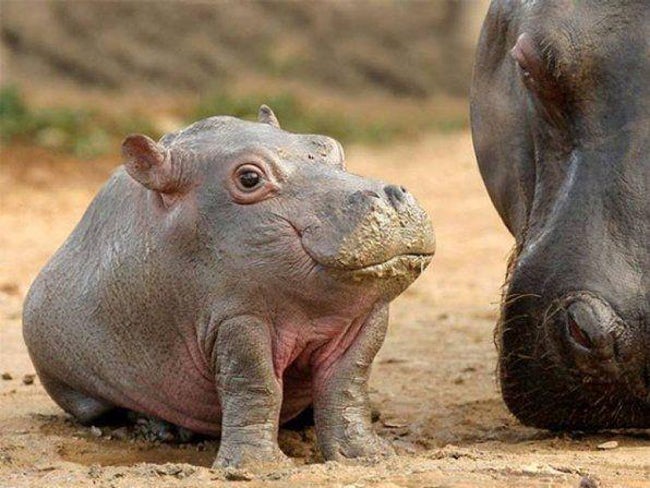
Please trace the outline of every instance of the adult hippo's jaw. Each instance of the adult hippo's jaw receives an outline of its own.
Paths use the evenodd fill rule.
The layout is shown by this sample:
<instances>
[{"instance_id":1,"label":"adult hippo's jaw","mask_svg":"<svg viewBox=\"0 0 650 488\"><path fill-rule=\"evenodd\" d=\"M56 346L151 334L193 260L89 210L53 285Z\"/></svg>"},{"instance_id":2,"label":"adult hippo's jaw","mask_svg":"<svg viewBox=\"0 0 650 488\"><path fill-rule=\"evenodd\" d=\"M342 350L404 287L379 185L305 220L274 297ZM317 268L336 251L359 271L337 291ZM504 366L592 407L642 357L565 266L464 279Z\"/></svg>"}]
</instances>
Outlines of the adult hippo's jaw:
<instances>
[{"instance_id":1,"label":"adult hippo's jaw","mask_svg":"<svg viewBox=\"0 0 650 488\"><path fill-rule=\"evenodd\" d=\"M647 344L637 341L645 333L641 321L625 320L600 296L590 291L571 291L554 300L543 296L517 291L525 280L520 274L513 279L497 331L500 352L499 373L504 400L512 412L526 424L553 429L574 429L585 430L647 426L650 419L650 373L648 367Z\"/></svg>"},{"instance_id":2,"label":"adult hippo's jaw","mask_svg":"<svg viewBox=\"0 0 650 488\"><path fill-rule=\"evenodd\" d=\"M479 166L492 201L516 241L496 335L499 352L499 374L504 400L512 412L526 424L553 429L593 429L650 426L650 155L650 7L646 1L569 2L556 0L541 2L493 2L485 22L478 49L471 98L473 138Z\"/></svg>"}]
</instances>

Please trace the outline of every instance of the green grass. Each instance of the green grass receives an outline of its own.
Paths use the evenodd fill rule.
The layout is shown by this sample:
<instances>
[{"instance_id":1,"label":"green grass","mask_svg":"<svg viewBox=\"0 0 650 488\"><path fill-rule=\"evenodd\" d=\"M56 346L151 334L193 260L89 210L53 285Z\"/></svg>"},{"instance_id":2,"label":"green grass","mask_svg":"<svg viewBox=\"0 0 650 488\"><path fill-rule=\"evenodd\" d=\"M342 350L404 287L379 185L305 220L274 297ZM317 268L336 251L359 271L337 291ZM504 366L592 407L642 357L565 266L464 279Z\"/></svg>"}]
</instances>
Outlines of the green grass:
<instances>
[{"instance_id":1,"label":"green grass","mask_svg":"<svg viewBox=\"0 0 650 488\"><path fill-rule=\"evenodd\" d=\"M18 89L13 86L0 87L0 141L4 143L18 142L37 145L50 149L67 153L83 158L88 158L107 153L112 147L113 139L134 131L155 133L152 124L145 120L130 116L118 119L107 116L96 111L71 108L34 109L27 104Z\"/></svg>"},{"instance_id":2,"label":"green grass","mask_svg":"<svg viewBox=\"0 0 650 488\"><path fill-rule=\"evenodd\" d=\"M271 93L253 93L237 96L224 92L214 92L201 99L197 106L188 108L179 127L212 115L228 115L251 120L256 120L258 107L265 102L275 111L283 128L292 132L323 134L333 137L344 143L387 144L401 138L415 136L424 132L449 132L465 128L467 123L464 115L441 117L434 111L421 108L397 116L389 110L376 116L369 117L358 108L345 111L315 109L304 104L300 98L289 92ZM154 138L162 135L151 120L128 113L118 116L110 116L97 110L61 107L45 109L34 108L29 105L15 86L0 87L0 142L5 143L17 142L39 146L84 158L94 157L112 150L126 134L133 132L145 133Z\"/></svg>"},{"instance_id":3,"label":"green grass","mask_svg":"<svg viewBox=\"0 0 650 488\"><path fill-rule=\"evenodd\" d=\"M416 134L417 130L413 128L410 120L392 120L388 118L392 114L386 114L386 119L367 120L354 113L335 112L309 109L295 96L289 93L263 94L250 94L238 97L221 92L217 92L203 99L188 122L214 115L228 115L251 120L256 120L258 107L264 103L270 106L276 114L283 128L292 132L324 134L335 138L344 143L356 142L373 144L391 142L396 138Z\"/></svg>"}]
</instances>

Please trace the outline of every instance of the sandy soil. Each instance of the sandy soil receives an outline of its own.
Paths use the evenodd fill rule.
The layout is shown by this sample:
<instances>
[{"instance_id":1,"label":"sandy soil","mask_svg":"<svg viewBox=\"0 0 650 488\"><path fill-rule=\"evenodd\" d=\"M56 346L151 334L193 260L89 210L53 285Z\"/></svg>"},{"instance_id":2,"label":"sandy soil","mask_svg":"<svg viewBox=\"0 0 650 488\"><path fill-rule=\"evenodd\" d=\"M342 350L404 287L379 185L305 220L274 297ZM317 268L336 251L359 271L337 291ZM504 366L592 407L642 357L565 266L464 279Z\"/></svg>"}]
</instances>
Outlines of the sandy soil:
<instances>
[{"instance_id":1,"label":"sandy soil","mask_svg":"<svg viewBox=\"0 0 650 488\"><path fill-rule=\"evenodd\" d=\"M0 487L27 486L92 486L111 487L154 486L215 486L241 482L243 486L432 487L455 486L633 487L650 486L650 431L620 432L587 436L577 433L560 435L521 426L506 410L500 398L494 376L496 356L492 338L505 262L512 243L488 200L476 170L468 133L431 136L411 144L380 149L348 148L350 170L406 185L427 207L435 225L439 244L436 260L414 286L393 304L391 330L372 373L372 399L381 415L374 427L398 449L398 457L376 464L364 462L354 465L321 462L314 449L314 429L281 432L281 446L296 462L296 467L259 475L209 469L218 447L218 440L184 445L160 444L137 439L123 429L82 427L70 419L49 399L37 380L27 385L22 378L34 372L21 338L21 302L35 274L71 230L118 157L78 164L31 148L5 150L2 155L0 225L0 370L12 378L0 381Z\"/></svg>"}]
</instances>

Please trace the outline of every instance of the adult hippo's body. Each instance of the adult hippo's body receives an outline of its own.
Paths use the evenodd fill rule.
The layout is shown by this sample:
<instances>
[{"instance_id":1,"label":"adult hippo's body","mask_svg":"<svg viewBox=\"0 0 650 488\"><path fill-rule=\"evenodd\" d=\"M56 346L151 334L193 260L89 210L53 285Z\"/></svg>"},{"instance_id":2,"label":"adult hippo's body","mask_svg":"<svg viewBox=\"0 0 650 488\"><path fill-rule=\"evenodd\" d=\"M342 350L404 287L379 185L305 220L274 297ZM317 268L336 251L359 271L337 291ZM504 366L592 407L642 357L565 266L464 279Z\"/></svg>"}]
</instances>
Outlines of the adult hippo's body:
<instances>
[{"instance_id":1,"label":"adult hippo's body","mask_svg":"<svg viewBox=\"0 0 650 488\"><path fill-rule=\"evenodd\" d=\"M526 424L555 429L589 429L627 427L650 427L650 3L646 0L602 0L496 1L491 4L480 39L471 96L472 127L475 149L483 179L496 209L516 240L516 250L510 264L502 314L496 333L499 350L499 373L504 399L511 411Z\"/></svg>"}]
</instances>

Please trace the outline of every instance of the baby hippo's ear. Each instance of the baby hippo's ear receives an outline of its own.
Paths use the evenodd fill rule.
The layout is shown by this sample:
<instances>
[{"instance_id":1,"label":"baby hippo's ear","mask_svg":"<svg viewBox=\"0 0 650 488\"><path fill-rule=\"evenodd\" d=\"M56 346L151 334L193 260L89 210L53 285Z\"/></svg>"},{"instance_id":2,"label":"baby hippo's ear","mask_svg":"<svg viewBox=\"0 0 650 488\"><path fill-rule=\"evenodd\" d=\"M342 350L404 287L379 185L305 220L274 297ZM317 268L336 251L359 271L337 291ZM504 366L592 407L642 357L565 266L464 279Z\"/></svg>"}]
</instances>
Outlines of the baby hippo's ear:
<instances>
[{"instance_id":1,"label":"baby hippo's ear","mask_svg":"<svg viewBox=\"0 0 650 488\"><path fill-rule=\"evenodd\" d=\"M176 191L178 186L173 170L171 156L168 150L147 136L139 134L133 134L126 137L122 144L121 150L123 155L125 168L129 175L148 189L163 193L170 193Z\"/></svg>"},{"instance_id":2,"label":"baby hippo's ear","mask_svg":"<svg viewBox=\"0 0 650 488\"><path fill-rule=\"evenodd\" d=\"M259 109L258 114L258 122L263 123L270 125L276 128L280 128L279 122L276 116L269 106L262 104Z\"/></svg>"}]
</instances>

